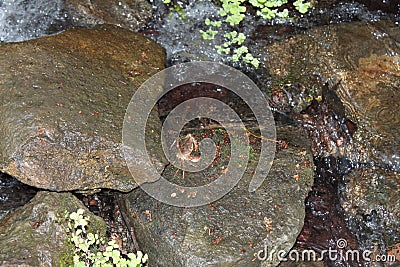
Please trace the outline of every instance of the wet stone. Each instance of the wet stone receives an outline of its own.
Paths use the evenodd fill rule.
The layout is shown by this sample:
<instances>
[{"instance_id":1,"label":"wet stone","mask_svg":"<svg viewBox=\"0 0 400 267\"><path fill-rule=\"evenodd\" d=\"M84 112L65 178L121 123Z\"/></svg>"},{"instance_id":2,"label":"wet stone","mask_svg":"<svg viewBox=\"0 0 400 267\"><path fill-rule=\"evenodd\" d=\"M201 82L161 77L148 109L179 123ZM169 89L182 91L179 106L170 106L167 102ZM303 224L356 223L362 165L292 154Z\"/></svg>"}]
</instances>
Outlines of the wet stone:
<instances>
[{"instance_id":1,"label":"wet stone","mask_svg":"<svg viewBox=\"0 0 400 267\"><path fill-rule=\"evenodd\" d=\"M313 28L307 32L267 46L263 53L268 60L264 62L272 76L273 90L273 96L276 102L283 104L282 108L278 104L272 105L285 111L290 110L297 113L309 106L314 98L321 101L323 84L328 80L332 86L339 82L336 92L345 109L345 118L353 122L358 127L352 138L352 142L339 142L326 151L315 150L314 154L320 157L346 157L356 162L371 163L399 171L400 166L400 143L398 131L400 125L398 104L400 95L398 90L400 83L399 52L398 41L400 37L399 27L392 22L380 21L371 23L344 23L322 27ZM292 88L302 88L299 94L291 95ZM286 100L288 93L291 101L279 101L279 96Z\"/></svg>"},{"instance_id":2,"label":"wet stone","mask_svg":"<svg viewBox=\"0 0 400 267\"><path fill-rule=\"evenodd\" d=\"M278 138L289 142L288 147L277 151L271 170L260 188L253 193L249 193L248 188L254 168L254 162L250 162L250 168L231 192L220 199L210 204L194 208L184 208L167 205L152 198L140 189L135 190L127 195L127 206L135 226L135 231L140 247L149 254L150 264L156 266L275 266L279 263L275 254L270 259L258 260L257 253L266 248L269 252L273 249L289 251L293 245L303 225L305 213L304 200L312 185L313 179L312 156L306 145L296 141L296 135L302 135L297 128L289 127L277 128ZM166 179L178 183L182 183L187 186L195 186L209 183L211 176L216 177L219 167L215 167L213 174L207 171L194 173L186 172L183 180L181 171L176 172L176 168L166 168L163 174ZM260 257L266 255L261 252Z\"/></svg>"},{"instance_id":3,"label":"wet stone","mask_svg":"<svg viewBox=\"0 0 400 267\"><path fill-rule=\"evenodd\" d=\"M367 238L359 236L359 239L364 241L362 245L364 249L368 249L372 251L377 249L382 250L387 249L393 245L400 242L400 223L398 219L400 216L400 196L399 192L400 188L400 174L389 172L384 169L370 167L372 168L364 168L351 172L346 178L346 184L341 191L341 205L346 215L352 229L357 233L365 235Z\"/></svg>"},{"instance_id":4,"label":"wet stone","mask_svg":"<svg viewBox=\"0 0 400 267\"><path fill-rule=\"evenodd\" d=\"M69 30L57 35L19 43L6 43L0 45L0 64L2 68L0 75L0 116L2 124L0 132L0 169L27 184L37 187L56 191L85 190L100 188L109 188L128 192L137 186L130 173L121 152L122 127L125 111L132 96L142 83L163 68L165 54L163 49L148 38L114 26L99 26L92 29ZM149 149L152 155L159 155L152 158L156 166L164 167L162 151L158 154L158 145L160 122L155 112L148 119L149 134L145 137L151 141ZM137 173L133 176L141 177L142 173Z\"/></svg>"},{"instance_id":5,"label":"wet stone","mask_svg":"<svg viewBox=\"0 0 400 267\"><path fill-rule=\"evenodd\" d=\"M69 18L74 26L87 27L94 26L98 24L113 24L133 31L137 31L149 21L152 15L152 6L148 1L140 0L113 1L103 0L69 0L65 2L65 8Z\"/></svg>"},{"instance_id":6,"label":"wet stone","mask_svg":"<svg viewBox=\"0 0 400 267\"><path fill-rule=\"evenodd\" d=\"M80 208L85 210L85 214L89 215L90 224L87 230L92 233L96 232L102 237L106 237L106 226L104 221L100 218L91 214L79 200L70 193L58 193L41 191L26 205L9 214L0 221L0 266L72 266L72 260L74 248L68 240L67 229L67 225L65 221L63 222L65 211L71 213Z\"/></svg>"},{"instance_id":7,"label":"wet stone","mask_svg":"<svg viewBox=\"0 0 400 267\"><path fill-rule=\"evenodd\" d=\"M399 224L398 209L399 205L398 188L400 164L400 136L398 132L400 125L400 90L400 82L399 47L400 33L398 25L388 21L344 23L314 28L302 34L265 46L264 54L268 60L264 62L270 72L273 86L272 93L272 106L296 118L303 116L299 121L306 128L313 143L313 155L322 158L332 157L350 162L347 172L353 169L346 180L341 182L341 204L349 228L357 237L361 250L371 249L372 244L377 244L376 248L383 250L398 243L398 230ZM323 85L328 82L328 90ZM301 92L296 95L291 92Z\"/></svg>"}]
</instances>

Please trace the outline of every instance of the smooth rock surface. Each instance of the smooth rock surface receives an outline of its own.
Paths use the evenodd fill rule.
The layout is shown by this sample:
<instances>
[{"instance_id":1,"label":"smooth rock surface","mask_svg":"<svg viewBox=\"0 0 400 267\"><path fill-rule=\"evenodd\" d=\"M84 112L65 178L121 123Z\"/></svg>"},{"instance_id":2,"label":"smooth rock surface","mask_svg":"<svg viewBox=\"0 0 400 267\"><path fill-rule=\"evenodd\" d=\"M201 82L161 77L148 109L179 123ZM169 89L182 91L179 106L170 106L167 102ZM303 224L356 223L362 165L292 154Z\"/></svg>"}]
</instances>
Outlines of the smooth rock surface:
<instances>
[{"instance_id":1,"label":"smooth rock surface","mask_svg":"<svg viewBox=\"0 0 400 267\"><path fill-rule=\"evenodd\" d=\"M141 35L113 26L101 26L93 29L81 29L65 31L61 34L20 43L8 43L0 45L0 65L2 69L0 73L0 122L0 166L1 170L32 186L57 191L80 190L107 188L128 191L137 186L131 175L121 154L121 144L122 126L126 108L136 89L146 80L163 68L165 51L158 45ZM149 151L157 155L160 121L154 112L148 120L149 134L145 136L149 141ZM164 167L162 152L153 159L160 168ZM142 177L141 173L135 173L136 177Z\"/></svg>"},{"instance_id":2,"label":"smooth rock surface","mask_svg":"<svg viewBox=\"0 0 400 267\"><path fill-rule=\"evenodd\" d=\"M261 187L253 193L248 192L249 181L252 177L251 170L245 174L234 189L222 198L211 204L195 208L183 208L166 205L150 197L140 189L135 190L127 195L127 205L135 225L135 231L140 247L149 254L149 258L151 266L276 266L279 262L274 254L271 258L260 261L255 254L267 246L269 251L273 249L289 251L293 245L302 227L305 214L304 200L312 185L313 179L312 158L311 153L304 142L298 129L289 127L277 129L278 139L287 140L289 147L276 153L272 168ZM206 172L195 173L185 172L184 182L180 175L175 175L175 169L166 169L163 175L172 181L183 182L188 186L192 186L209 182L210 174Z\"/></svg>"},{"instance_id":3,"label":"smooth rock surface","mask_svg":"<svg viewBox=\"0 0 400 267\"><path fill-rule=\"evenodd\" d=\"M97 232L102 237L106 237L106 225L103 219L96 216L92 215L78 199L70 193L59 193L40 191L29 203L9 214L0 221L0 266L50 266L73 266L72 257L74 252L74 248L68 240L67 229L67 224L63 220L65 211L71 213L80 208L86 210L85 214L89 217L90 223L88 227L88 231L93 233Z\"/></svg>"}]
</instances>

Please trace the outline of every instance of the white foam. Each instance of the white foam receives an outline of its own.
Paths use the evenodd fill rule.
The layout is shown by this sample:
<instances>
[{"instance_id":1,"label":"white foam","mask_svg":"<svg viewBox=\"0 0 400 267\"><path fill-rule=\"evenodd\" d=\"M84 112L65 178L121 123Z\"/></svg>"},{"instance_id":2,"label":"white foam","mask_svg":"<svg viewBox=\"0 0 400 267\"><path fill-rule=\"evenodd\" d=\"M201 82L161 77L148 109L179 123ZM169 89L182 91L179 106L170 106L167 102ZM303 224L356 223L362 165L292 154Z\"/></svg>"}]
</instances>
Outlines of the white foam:
<instances>
[{"instance_id":1,"label":"white foam","mask_svg":"<svg viewBox=\"0 0 400 267\"><path fill-rule=\"evenodd\" d=\"M64 5L62 0L0 0L0 41L5 42L17 42L36 38L53 33L49 29L53 24L57 24L65 20L65 16L63 10Z\"/></svg>"}]
</instances>

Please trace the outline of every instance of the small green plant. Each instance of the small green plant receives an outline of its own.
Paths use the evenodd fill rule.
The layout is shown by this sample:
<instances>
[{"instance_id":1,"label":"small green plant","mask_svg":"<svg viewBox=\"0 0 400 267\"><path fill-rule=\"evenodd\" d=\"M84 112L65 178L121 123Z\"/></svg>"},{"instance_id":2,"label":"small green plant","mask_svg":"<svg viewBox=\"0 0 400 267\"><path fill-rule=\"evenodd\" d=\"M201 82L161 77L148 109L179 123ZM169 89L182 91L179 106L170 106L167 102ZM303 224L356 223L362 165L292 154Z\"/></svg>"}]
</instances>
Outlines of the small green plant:
<instances>
[{"instance_id":1,"label":"small green plant","mask_svg":"<svg viewBox=\"0 0 400 267\"><path fill-rule=\"evenodd\" d=\"M226 24L231 27L238 25L243 21L246 16L247 7L251 6L256 11L256 15L264 19L269 20L278 17L282 19L289 19L289 9L283 7L288 4L288 0L220 0L221 4L221 8L219 11L220 19L215 20L205 19L205 25L209 27L206 31L200 30L203 39L208 40L214 39L222 25ZM247 37L242 33L238 33L235 31L224 33L225 42L221 45L216 45L217 52L220 54L224 54L231 55L231 60L236 62L241 60L258 68L260 61L253 56L243 44ZM297 0L293 2L293 7L302 14L306 13L311 7L311 0ZM172 0L164 0L164 4L170 4ZM182 13L182 7L178 10Z\"/></svg>"},{"instance_id":2,"label":"small green plant","mask_svg":"<svg viewBox=\"0 0 400 267\"><path fill-rule=\"evenodd\" d=\"M124 255L120 252L119 246L112 240L106 243L102 238L99 238L98 234L88 233L87 228L90 222L88 217L84 215L84 209L78 209L77 211L70 214L66 213L66 217L68 226L68 230L70 234L70 240L75 247L73 261L75 267L83 267L87 266L102 267L111 267L115 266L122 267L126 266L133 267L141 267L147 260L147 254L144 256L142 252L138 251L137 254L131 253Z\"/></svg>"},{"instance_id":3,"label":"small green plant","mask_svg":"<svg viewBox=\"0 0 400 267\"><path fill-rule=\"evenodd\" d=\"M175 12L179 15L180 18L184 20L185 18L185 14L183 10L182 6L181 6L177 4L172 4L171 0L163 0L163 2L165 5L169 5L169 7L168 9L172 12L169 15L169 17L172 17L174 11Z\"/></svg>"}]
</instances>

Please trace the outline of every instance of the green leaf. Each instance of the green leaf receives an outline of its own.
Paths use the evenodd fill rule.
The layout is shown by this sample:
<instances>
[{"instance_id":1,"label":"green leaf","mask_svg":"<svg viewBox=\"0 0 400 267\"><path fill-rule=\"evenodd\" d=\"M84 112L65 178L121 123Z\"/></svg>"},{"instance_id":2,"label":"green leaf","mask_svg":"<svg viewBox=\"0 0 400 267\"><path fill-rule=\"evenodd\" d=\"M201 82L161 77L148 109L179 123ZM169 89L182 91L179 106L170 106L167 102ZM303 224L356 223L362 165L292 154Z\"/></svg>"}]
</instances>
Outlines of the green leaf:
<instances>
[{"instance_id":1,"label":"green leaf","mask_svg":"<svg viewBox=\"0 0 400 267\"><path fill-rule=\"evenodd\" d=\"M82 232L82 230L81 229L77 229L75 233L76 235L80 235Z\"/></svg>"},{"instance_id":2,"label":"green leaf","mask_svg":"<svg viewBox=\"0 0 400 267\"><path fill-rule=\"evenodd\" d=\"M233 56L232 54L231 60L235 62L238 62L239 60L239 58L240 56L236 54L234 54Z\"/></svg>"},{"instance_id":3,"label":"green leaf","mask_svg":"<svg viewBox=\"0 0 400 267\"><path fill-rule=\"evenodd\" d=\"M82 215L84 214L84 210L80 208L77 210L77 214Z\"/></svg>"},{"instance_id":4,"label":"green leaf","mask_svg":"<svg viewBox=\"0 0 400 267\"><path fill-rule=\"evenodd\" d=\"M221 21L211 21L211 25L215 27L221 27L222 23Z\"/></svg>"},{"instance_id":5,"label":"green leaf","mask_svg":"<svg viewBox=\"0 0 400 267\"><path fill-rule=\"evenodd\" d=\"M246 11L246 7L244 6L238 6L238 12L243 13L247 12Z\"/></svg>"},{"instance_id":6,"label":"green leaf","mask_svg":"<svg viewBox=\"0 0 400 267\"><path fill-rule=\"evenodd\" d=\"M86 218L81 218L75 221L75 223L76 226L81 226L83 227L88 225L88 222Z\"/></svg>"},{"instance_id":7,"label":"green leaf","mask_svg":"<svg viewBox=\"0 0 400 267\"><path fill-rule=\"evenodd\" d=\"M251 65L252 65L256 68L260 67L259 66L259 62L260 63L258 59L254 58L251 63Z\"/></svg>"},{"instance_id":8,"label":"green leaf","mask_svg":"<svg viewBox=\"0 0 400 267\"><path fill-rule=\"evenodd\" d=\"M253 7L258 8L262 7L263 5L258 2L260 1L254 0L250 0L248 1Z\"/></svg>"},{"instance_id":9,"label":"green leaf","mask_svg":"<svg viewBox=\"0 0 400 267\"><path fill-rule=\"evenodd\" d=\"M250 63L254 58L252 54L251 53L247 53L243 59L246 63Z\"/></svg>"},{"instance_id":10,"label":"green leaf","mask_svg":"<svg viewBox=\"0 0 400 267\"><path fill-rule=\"evenodd\" d=\"M80 242L79 247L82 251L86 253L87 251L88 253L88 245L85 243L81 243Z\"/></svg>"},{"instance_id":11,"label":"green leaf","mask_svg":"<svg viewBox=\"0 0 400 267\"><path fill-rule=\"evenodd\" d=\"M287 18L289 17L289 13L288 9L285 9L281 11L276 13L277 16L281 18Z\"/></svg>"},{"instance_id":12,"label":"green leaf","mask_svg":"<svg viewBox=\"0 0 400 267\"><path fill-rule=\"evenodd\" d=\"M203 39L208 40L210 40L214 39L215 35L219 32L214 30L209 29L206 31L200 30L200 32L202 35Z\"/></svg>"},{"instance_id":13,"label":"green leaf","mask_svg":"<svg viewBox=\"0 0 400 267\"><path fill-rule=\"evenodd\" d=\"M146 263L148 260L148 256L149 255L145 254L142 259L142 263Z\"/></svg>"},{"instance_id":14,"label":"green leaf","mask_svg":"<svg viewBox=\"0 0 400 267\"><path fill-rule=\"evenodd\" d=\"M229 38L227 39L232 39L236 37L238 33L236 31L232 31L230 32L229 32L225 34L224 33L224 37Z\"/></svg>"},{"instance_id":15,"label":"green leaf","mask_svg":"<svg viewBox=\"0 0 400 267\"><path fill-rule=\"evenodd\" d=\"M240 13L236 13L228 16L227 17L225 21L231 25L229 26L233 26L238 24L244 19L245 15Z\"/></svg>"},{"instance_id":16,"label":"green leaf","mask_svg":"<svg viewBox=\"0 0 400 267\"><path fill-rule=\"evenodd\" d=\"M206 18L205 21L205 25L209 26L211 24L211 20L208 18Z\"/></svg>"},{"instance_id":17,"label":"green leaf","mask_svg":"<svg viewBox=\"0 0 400 267\"><path fill-rule=\"evenodd\" d=\"M74 220L78 220L81 216L76 212L72 212L69 216L70 219L76 221Z\"/></svg>"},{"instance_id":18,"label":"green leaf","mask_svg":"<svg viewBox=\"0 0 400 267\"><path fill-rule=\"evenodd\" d=\"M230 47L232 43L230 42L225 42L223 45L223 47L228 48Z\"/></svg>"},{"instance_id":19,"label":"green leaf","mask_svg":"<svg viewBox=\"0 0 400 267\"><path fill-rule=\"evenodd\" d=\"M293 3L293 4L299 12L303 14L306 13L311 6L311 3L310 2L304 3L304 0L298 0Z\"/></svg>"},{"instance_id":20,"label":"green leaf","mask_svg":"<svg viewBox=\"0 0 400 267\"><path fill-rule=\"evenodd\" d=\"M275 18L277 12L276 10L272 10L267 7L264 7L264 8L257 12L257 14L262 16L265 19L270 19Z\"/></svg>"},{"instance_id":21,"label":"green leaf","mask_svg":"<svg viewBox=\"0 0 400 267\"><path fill-rule=\"evenodd\" d=\"M227 12L223 9L219 10L218 13L219 15L224 17L225 16L227 15Z\"/></svg>"},{"instance_id":22,"label":"green leaf","mask_svg":"<svg viewBox=\"0 0 400 267\"><path fill-rule=\"evenodd\" d=\"M112 256L111 256L113 260L113 262L114 264L119 262L120 256L120 251L118 250L113 250L112 252Z\"/></svg>"},{"instance_id":23,"label":"green leaf","mask_svg":"<svg viewBox=\"0 0 400 267\"><path fill-rule=\"evenodd\" d=\"M127 255L129 259L134 260L136 259L136 255L133 253L128 253Z\"/></svg>"},{"instance_id":24,"label":"green leaf","mask_svg":"<svg viewBox=\"0 0 400 267\"><path fill-rule=\"evenodd\" d=\"M234 53L240 55L241 55L248 52L248 48L246 46L242 46L234 50Z\"/></svg>"}]
</instances>

